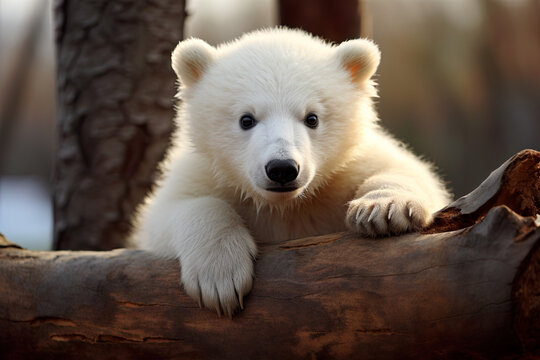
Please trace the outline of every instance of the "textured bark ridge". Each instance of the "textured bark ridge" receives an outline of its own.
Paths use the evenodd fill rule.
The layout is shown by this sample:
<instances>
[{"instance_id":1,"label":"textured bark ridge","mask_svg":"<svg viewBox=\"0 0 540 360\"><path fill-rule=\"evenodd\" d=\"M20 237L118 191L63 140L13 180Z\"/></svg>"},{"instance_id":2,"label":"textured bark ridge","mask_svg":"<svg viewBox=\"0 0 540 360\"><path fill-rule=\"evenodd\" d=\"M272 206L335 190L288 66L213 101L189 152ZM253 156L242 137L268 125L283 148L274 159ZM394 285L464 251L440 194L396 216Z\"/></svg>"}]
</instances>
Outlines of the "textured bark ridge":
<instances>
[{"instance_id":1,"label":"textured bark ridge","mask_svg":"<svg viewBox=\"0 0 540 360\"><path fill-rule=\"evenodd\" d=\"M377 359L400 358L479 359L533 357L540 355L540 229L534 217L518 213L529 208L529 196L522 196L524 204L511 203L511 207L497 203L476 218L471 226L452 231L376 239L357 238L345 233L295 240L262 249L256 265L255 286L245 301L246 308L232 319L218 317L212 312L202 309L182 292L179 282L179 268L176 261L157 259L141 250L116 250L108 252L35 252L18 248L6 242L0 244L0 313L0 358L87 358L91 359L174 358L207 358L211 359L302 358ZM537 152L518 153L523 171L508 173L512 161L504 165L510 181L502 180L496 193L507 191L503 186L530 186L514 177L538 168ZM463 200L459 209L480 209L492 199L491 186L476 190ZM538 199L538 189L519 190Z\"/></svg>"},{"instance_id":2,"label":"textured bark ridge","mask_svg":"<svg viewBox=\"0 0 540 360\"><path fill-rule=\"evenodd\" d=\"M90 1L65 0L56 2L55 13L58 55L58 106L59 140L55 178L54 200L55 222L55 248L105 250L122 246L133 210L141 201L153 182L157 163L164 155L172 128L175 77L170 64L170 53L182 36L184 4L182 0L158 0L146 1L124 0L100 0Z\"/></svg>"}]
</instances>

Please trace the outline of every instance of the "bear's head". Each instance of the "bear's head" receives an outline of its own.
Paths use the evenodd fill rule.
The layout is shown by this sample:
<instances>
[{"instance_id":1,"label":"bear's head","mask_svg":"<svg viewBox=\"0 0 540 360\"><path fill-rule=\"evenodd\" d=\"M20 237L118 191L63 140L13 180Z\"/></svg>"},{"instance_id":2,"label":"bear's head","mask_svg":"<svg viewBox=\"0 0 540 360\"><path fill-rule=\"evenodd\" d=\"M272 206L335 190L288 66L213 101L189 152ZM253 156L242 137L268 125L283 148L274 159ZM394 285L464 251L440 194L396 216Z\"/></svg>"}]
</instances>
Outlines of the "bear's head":
<instances>
[{"instance_id":1,"label":"bear's head","mask_svg":"<svg viewBox=\"0 0 540 360\"><path fill-rule=\"evenodd\" d=\"M380 54L375 44L365 39L350 40L334 46L301 31L281 28L249 33L234 41L215 48L198 39L191 39L180 42L172 56L172 66L179 78L182 103L178 115L179 127L185 136L178 141L188 141L195 151L207 158L218 183L224 187L231 187L260 204L292 204L294 199L303 199L316 193L319 187L331 183L332 177L361 151L362 136L376 121L371 99L376 95L374 83L370 80L380 62Z\"/></svg>"}]
</instances>

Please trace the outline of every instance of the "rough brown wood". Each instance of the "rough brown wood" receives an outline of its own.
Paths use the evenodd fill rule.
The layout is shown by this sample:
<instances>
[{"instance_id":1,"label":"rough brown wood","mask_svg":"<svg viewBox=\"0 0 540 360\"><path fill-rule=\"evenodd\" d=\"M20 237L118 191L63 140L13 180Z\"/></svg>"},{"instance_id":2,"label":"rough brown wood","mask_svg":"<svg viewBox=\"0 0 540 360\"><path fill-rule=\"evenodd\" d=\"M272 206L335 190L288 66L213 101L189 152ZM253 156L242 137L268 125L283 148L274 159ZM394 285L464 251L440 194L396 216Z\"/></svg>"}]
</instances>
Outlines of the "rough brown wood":
<instances>
[{"instance_id":1,"label":"rough brown wood","mask_svg":"<svg viewBox=\"0 0 540 360\"><path fill-rule=\"evenodd\" d=\"M371 358L466 357L491 358L522 353L518 334L513 327L512 283L517 269L534 247L540 243L540 232L531 218L520 217L504 206L492 210L484 220L473 228L439 234L415 235L375 240L357 239L341 234L290 242L278 247L266 248L258 261L255 287L246 300L246 309L233 319L219 318L212 312L199 309L194 301L184 295L178 284L179 272L177 262L153 259L147 252L132 250L117 250L110 252L38 252L9 248L0 251L0 285L5 292L0 298L0 354L4 359L31 355L40 358L76 357L81 358L242 358ZM537 348L539 339L528 336L528 349ZM538 324L526 315L521 319L538 331ZM538 313L539 307L537 303L532 310Z\"/></svg>"},{"instance_id":2,"label":"rough brown wood","mask_svg":"<svg viewBox=\"0 0 540 360\"><path fill-rule=\"evenodd\" d=\"M357 38L361 35L361 8L359 0L342 0L338 1L316 0L312 0L308 2L300 0L279 0L279 7L280 23L291 28L301 28L311 33L331 41L338 43L347 40Z\"/></svg>"},{"instance_id":3,"label":"rough brown wood","mask_svg":"<svg viewBox=\"0 0 540 360\"><path fill-rule=\"evenodd\" d=\"M24 249L19 245L8 241L2 233L0 233L0 248L8 248L12 247L13 248Z\"/></svg>"},{"instance_id":4,"label":"rough brown wood","mask_svg":"<svg viewBox=\"0 0 540 360\"><path fill-rule=\"evenodd\" d=\"M534 216L540 213L540 152L530 149L520 151L509 159L497 169L492 172L475 190L453 202L435 214L434 222L423 231L427 233L434 233L459 229L473 225L482 220L488 211L495 206L505 205L523 216Z\"/></svg>"},{"instance_id":5,"label":"rough brown wood","mask_svg":"<svg viewBox=\"0 0 540 360\"><path fill-rule=\"evenodd\" d=\"M540 358L540 247L538 243L530 253L528 257L522 264L514 283L513 295L515 304L515 316L514 325L516 330L520 337L524 350L529 354L534 354Z\"/></svg>"},{"instance_id":6,"label":"rough brown wood","mask_svg":"<svg viewBox=\"0 0 540 360\"><path fill-rule=\"evenodd\" d=\"M180 270L176 261L155 259L147 252L136 250L116 250L108 252L36 252L0 245L0 308L0 358L67 358L112 359L207 358L214 359L299 358L384 359L395 358L490 359L540 356L540 228L533 217L522 216L503 205L492 208L474 226L442 233L409 235L380 239L359 239L344 233L291 241L263 249L256 265L255 287L245 301L246 309L232 319L218 318L213 312L202 310L182 292L178 282ZM490 196L469 196L467 207L481 207L480 201L489 201ZM538 163L527 162L533 169ZM521 159L526 161L533 153Z\"/></svg>"},{"instance_id":7,"label":"rough brown wood","mask_svg":"<svg viewBox=\"0 0 540 360\"><path fill-rule=\"evenodd\" d=\"M184 0L155 0L147 1L125 0L114 1L104 0L87 1L79 0L56 1L55 11L58 57L58 123L59 141L57 153L54 192L55 232L54 248L59 249L80 249L105 250L122 246L134 208L139 204L154 181L156 165L164 155L172 128L175 77L170 65L170 55L174 47L182 37Z\"/></svg>"}]
</instances>

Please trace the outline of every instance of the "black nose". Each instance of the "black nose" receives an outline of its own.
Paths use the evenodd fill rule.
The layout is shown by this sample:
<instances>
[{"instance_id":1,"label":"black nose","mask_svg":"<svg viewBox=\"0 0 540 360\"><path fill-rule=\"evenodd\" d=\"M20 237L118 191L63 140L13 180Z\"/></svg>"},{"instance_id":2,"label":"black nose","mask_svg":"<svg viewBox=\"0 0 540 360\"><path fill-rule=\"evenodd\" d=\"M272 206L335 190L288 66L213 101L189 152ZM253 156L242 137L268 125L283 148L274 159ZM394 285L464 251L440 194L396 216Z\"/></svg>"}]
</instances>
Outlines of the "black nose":
<instances>
[{"instance_id":1,"label":"black nose","mask_svg":"<svg viewBox=\"0 0 540 360\"><path fill-rule=\"evenodd\" d=\"M265 167L266 173L269 179L279 183L283 186L283 185L296 179L298 175L299 170L299 166L295 161L291 159L285 160L273 160L269 161Z\"/></svg>"}]
</instances>

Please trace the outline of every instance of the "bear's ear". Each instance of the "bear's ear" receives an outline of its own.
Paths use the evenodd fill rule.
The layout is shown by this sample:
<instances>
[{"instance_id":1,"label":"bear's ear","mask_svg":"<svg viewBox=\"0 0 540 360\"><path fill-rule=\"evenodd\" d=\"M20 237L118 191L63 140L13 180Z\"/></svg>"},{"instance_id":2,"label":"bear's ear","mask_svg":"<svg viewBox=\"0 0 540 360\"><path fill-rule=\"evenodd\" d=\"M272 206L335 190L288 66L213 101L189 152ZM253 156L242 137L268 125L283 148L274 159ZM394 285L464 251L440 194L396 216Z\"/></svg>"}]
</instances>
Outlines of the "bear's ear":
<instances>
[{"instance_id":1,"label":"bear's ear","mask_svg":"<svg viewBox=\"0 0 540 360\"><path fill-rule=\"evenodd\" d=\"M179 78L181 83L187 86L190 86L197 82L212 63L215 55L215 48L200 39L193 38L179 42L172 54L171 59L173 69Z\"/></svg>"},{"instance_id":2,"label":"bear's ear","mask_svg":"<svg viewBox=\"0 0 540 360\"><path fill-rule=\"evenodd\" d=\"M356 39L341 43L336 49L337 56L341 64L348 72L352 81L356 83L368 80L376 71L380 61L380 52L377 46L372 41L365 39Z\"/></svg>"}]
</instances>

